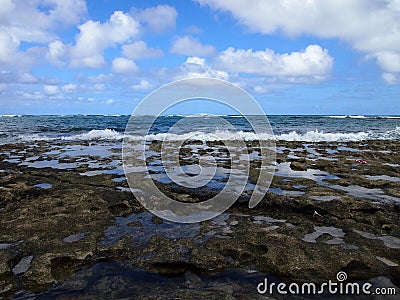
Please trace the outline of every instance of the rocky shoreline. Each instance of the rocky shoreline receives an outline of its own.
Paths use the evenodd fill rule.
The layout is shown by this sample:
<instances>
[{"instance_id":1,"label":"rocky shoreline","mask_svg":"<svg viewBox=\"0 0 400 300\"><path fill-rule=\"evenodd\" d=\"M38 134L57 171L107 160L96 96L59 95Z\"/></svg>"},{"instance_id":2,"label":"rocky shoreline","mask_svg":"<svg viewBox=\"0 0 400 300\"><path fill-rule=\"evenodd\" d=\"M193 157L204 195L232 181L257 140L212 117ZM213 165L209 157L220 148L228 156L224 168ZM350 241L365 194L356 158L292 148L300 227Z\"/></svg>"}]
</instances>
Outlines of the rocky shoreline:
<instances>
[{"instance_id":1,"label":"rocky shoreline","mask_svg":"<svg viewBox=\"0 0 400 300\"><path fill-rule=\"evenodd\" d=\"M249 210L247 203L251 190L247 191L231 208L217 218L197 224L179 224L167 222L147 212L129 190L120 167L120 146L101 143L73 142L48 143L43 142L0 145L0 297L8 298L17 295L34 295L46 297L46 290L58 299L69 299L68 293L59 292L71 291L71 298L84 295L94 297L87 277L103 274L103 281L97 279L97 292L118 298L118 290L138 296L145 294L150 298L177 296L209 299L229 296L233 299L258 299L256 286L262 276L269 276L283 282L324 282L335 279L339 271L347 272L348 281L380 280L386 286L400 287L400 176L400 141L332 142L307 143L301 142L277 142L277 162L276 171L270 190L256 208ZM171 184L158 182L159 188L174 194L181 201L201 201L211 191L177 188ZM137 278L148 278L148 282L164 282L162 288L150 290L146 282ZM257 163L255 160L249 182L255 182L257 177ZM250 152L257 149L257 143L247 143ZM114 275L114 289L105 278ZM238 280L223 280L237 273ZM157 149L159 144L153 141L152 150Z\"/></svg>"}]
</instances>

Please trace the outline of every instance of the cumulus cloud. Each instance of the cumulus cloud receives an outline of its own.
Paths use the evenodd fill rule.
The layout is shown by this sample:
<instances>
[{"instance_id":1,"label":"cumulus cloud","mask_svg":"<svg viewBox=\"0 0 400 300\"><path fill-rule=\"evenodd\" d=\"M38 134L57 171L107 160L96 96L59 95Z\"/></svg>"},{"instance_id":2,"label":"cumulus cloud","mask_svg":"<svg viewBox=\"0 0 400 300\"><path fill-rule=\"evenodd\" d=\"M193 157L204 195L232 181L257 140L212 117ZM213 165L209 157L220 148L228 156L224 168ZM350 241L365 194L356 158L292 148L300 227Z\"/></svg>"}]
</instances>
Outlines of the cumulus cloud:
<instances>
[{"instance_id":1,"label":"cumulus cloud","mask_svg":"<svg viewBox=\"0 0 400 300\"><path fill-rule=\"evenodd\" d=\"M379 52L375 54L374 55L378 64L384 71L389 72L400 72L400 52L389 51L385 51L383 52Z\"/></svg>"},{"instance_id":2,"label":"cumulus cloud","mask_svg":"<svg viewBox=\"0 0 400 300\"><path fill-rule=\"evenodd\" d=\"M175 29L176 23L177 12L175 8L168 5L158 5L158 6L145 9L141 10L134 9L132 14L142 23L146 24L149 28L151 30L157 33L161 33L169 31Z\"/></svg>"},{"instance_id":3,"label":"cumulus cloud","mask_svg":"<svg viewBox=\"0 0 400 300\"><path fill-rule=\"evenodd\" d=\"M30 73L26 72L22 72L24 73L19 73L17 76L17 82L22 83L36 83L38 80L35 76Z\"/></svg>"},{"instance_id":4,"label":"cumulus cloud","mask_svg":"<svg viewBox=\"0 0 400 300\"><path fill-rule=\"evenodd\" d=\"M130 44L124 45L122 47L122 52L125 57L132 59L141 59L154 58L158 58L163 56L163 51L159 49L148 48L145 42L143 41L137 41Z\"/></svg>"},{"instance_id":5,"label":"cumulus cloud","mask_svg":"<svg viewBox=\"0 0 400 300\"><path fill-rule=\"evenodd\" d=\"M29 91L21 91L17 93L22 99L33 100L40 100L45 98L45 96L42 92L36 91L33 92Z\"/></svg>"},{"instance_id":6,"label":"cumulus cloud","mask_svg":"<svg viewBox=\"0 0 400 300\"><path fill-rule=\"evenodd\" d=\"M54 95L59 93L59 89L58 86L54 85L44 85L43 88L43 92L47 95Z\"/></svg>"},{"instance_id":7,"label":"cumulus cloud","mask_svg":"<svg viewBox=\"0 0 400 300\"><path fill-rule=\"evenodd\" d=\"M65 64L64 59L66 57L67 51L67 47L64 45L62 41L58 40L51 42L48 46L48 50L46 54L46 59L51 63L59 67L63 66Z\"/></svg>"},{"instance_id":8,"label":"cumulus cloud","mask_svg":"<svg viewBox=\"0 0 400 300\"><path fill-rule=\"evenodd\" d=\"M117 58L115 58L112 62L112 70L114 73L123 74L131 74L136 73L139 69L135 62L129 59L121 57Z\"/></svg>"},{"instance_id":9,"label":"cumulus cloud","mask_svg":"<svg viewBox=\"0 0 400 300\"><path fill-rule=\"evenodd\" d=\"M55 48L60 44L52 44L47 54L37 44L44 44L54 41L58 38L56 33L58 29L64 29L68 26L75 25L79 23L87 13L86 3L85 0L48 0L36 1L14 0L2 0L0 7L0 66L9 69L26 71L37 61L44 56L55 65L62 66L60 49ZM20 49L20 45L25 42L28 43L34 43L36 45L25 50Z\"/></svg>"},{"instance_id":10,"label":"cumulus cloud","mask_svg":"<svg viewBox=\"0 0 400 300\"><path fill-rule=\"evenodd\" d=\"M71 67L82 67L99 68L105 65L103 53L106 48L128 41L136 36L139 31L139 23L126 13L119 11L115 11L106 23L101 23L97 21L90 20L81 25L78 26L80 32L76 40L76 44L70 49L70 54L72 59L70 63Z\"/></svg>"},{"instance_id":11,"label":"cumulus cloud","mask_svg":"<svg viewBox=\"0 0 400 300\"><path fill-rule=\"evenodd\" d=\"M387 84L392 85L400 84L400 76L396 74L390 73L386 73L386 72L382 74L382 78Z\"/></svg>"},{"instance_id":12,"label":"cumulus cloud","mask_svg":"<svg viewBox=\"0 0 400 300\"><path fill-rule=\"evenodd\" d=\"M203 29L200 28L200 27L193 25L186 27L184 30L186 33L194 35L202 34L203 33Z\"/></svg>"},{"instance_id":13,"label":"cumulus cloud","mask_svg":"<svg viewBox=\"0 0 400 300\"><path fill-rule=\"evenodd\" d=\"M139 80L141 81L137 84L132 85L132 89L135 90L146 90L150 88L151 86L152 88L152 86L149 81L145 80Z\"/></svg>"},{"instance_id":14,"label":"cumulus cloud","mask_svg":"<svg viewBox=\"0 0 400 300\"><path fill-rule=\"evenodd\" d=\"M90 90L101 91L105 90L106 89L106 85L101 83L97 83L95 84L89 88Z\"/></svg>"},{"instance_id":15,"label":"cumulus cloud","mask_svg":"<svg viewBox=\"0 0 400 300\"><path fill-rule=\"evenodd\" d=\"M9 33L0 31L0 63L7 63L10 61L12 61L17 52L17 50L19 46L19 42L13 39L11 35Z\"/></svg>"},{"instance_id":16,"label":"cumulus cloud","mask_svg":"<svg viewBox=\"0 0 400 300\"><path fill-rule=\"evenodd\" d=\"M174 41L170 51L172 53L184 55L199 56L209 56L214 54L215 52L215 47L211 45L204 45L200 42L198 38L195 38L191 36L185 36L179 37Z\"/></svg>"},{"instance_id":17,"label":"cumulus cloud","mask_svg":"<svg viewBox=\"0 0 400 300\"><path fill-rule=\"evenodd\" d=\"M101 73L101 74L90 76L86 78L91 82L110 82L114 77L114 75L110 73L111 74L105 74Z\"/></svg>"},{"instance_id":18,"label":"cumulus cloud","mask_svg":"<svg viewBox=\"0 0 400 300\"><path fill-rule=\"evenodd\" d=\"M77 84L69 83L70 84L66 84L61 87L61 90L66 93L70 93L74 92L77 88Z\"/></svg>"},{"instance_id":19,"label":"cumulus cloud","mask_svg":"<svg viewBox=\"0 0 400 300\"><path fill-rule=\"evenodd\" d=\"M45 0L40 2L36 1L14 0L2 0L0 8L0 25L1 31L6 31L12 36L13 40L31 42L47 42L55 38L54 28L61 26L77 24L87 12L86 4L85 0Z\"/></svg>"},{"instance_id":20,"label":"cumulus cloud","mask_svg":"<svg viewBox=\"0 0 400 300\"><path fill-rule=\"evenodd\" d=\"M1 71L0 74L0 82L9 86L10 85L14 85L20 83L25 84L29 84L38 82L38 80L35 76L28 72L17 72L5 71Z\"/></svg>"},{"instance_id":21,"label":"cumulus cloud","mask_svg":"<svg viewBox=\"0 0 400 300\"><path fill-rule=\"evenodd\" d=\"M375 59L384 71L389 69L382 54L388 52L394 55L400 55L400 5L398 0L348 0L322 1L284 0L280 1L270 0L239 0L235 1L223 0L195 0L202 5L206 5L216 10L229 12L242 24L252 31L264 34L270 34L281 30L288 35L296 35L305 34L323 38L338 38L347 42L357 50L362 51L370 58Z\"/></svg>"},{"instance_id":22,"label":"cumulus cloud","mask_svg":"<svg viewBox=\"0 0 400 300\"><path fill-rule=\"evenodd\" d=\"M263 51L254 51L251 49L246 50L242 49L235 49L231 47L222 52L217 58L217 62L223 69L232 72L272 76L293 77L312 77L319 80L323 79L328 75L332 68L333 64L333 58L329 55L327 50L322 48L318 45L309 45L304 51L280 54L276 53L272 49L267 49Z\"/></svg>"},{"instance_id":23,"label":"cumulus cloud","mask_svg":"<svg viewBox=\"0 0 400 300\"><path fill-rule=\"evenodd\" d=\"M188 57L186 61L180 66L178 74L175 78L177 79L191 77L210 77L217 78L225 80L229 80L229 76L228 72L212 68L211 66L207 64L204 58L194 57Z\"/></svg>"}]
</instances>

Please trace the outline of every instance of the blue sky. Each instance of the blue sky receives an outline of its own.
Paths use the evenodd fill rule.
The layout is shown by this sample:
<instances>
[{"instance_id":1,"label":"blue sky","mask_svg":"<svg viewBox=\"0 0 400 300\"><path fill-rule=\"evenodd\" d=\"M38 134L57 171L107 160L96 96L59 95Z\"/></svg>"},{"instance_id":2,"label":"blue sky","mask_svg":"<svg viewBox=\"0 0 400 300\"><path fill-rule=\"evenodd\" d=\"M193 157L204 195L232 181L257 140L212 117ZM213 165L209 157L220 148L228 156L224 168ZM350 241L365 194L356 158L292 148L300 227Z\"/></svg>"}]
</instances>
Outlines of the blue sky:
<instances>
[{"instance_id":1,"label":"blue sky","mask_svg":"<svg viewBox=\"0 0 400 300\"><path fill-rule=\"evenodd\" d=\"M324 1L302 0L210 0L178 1L76 0L0 0L0 114L130 114L141 99L155 89L171 81L191 77L212 77L235 83L250 93L260 104L267 114L368 114L391 115L400 114L400 0L328 0ZM199 102L175 108L178 113L223 113L223 108Z\"/></svg>"}]
</instances>

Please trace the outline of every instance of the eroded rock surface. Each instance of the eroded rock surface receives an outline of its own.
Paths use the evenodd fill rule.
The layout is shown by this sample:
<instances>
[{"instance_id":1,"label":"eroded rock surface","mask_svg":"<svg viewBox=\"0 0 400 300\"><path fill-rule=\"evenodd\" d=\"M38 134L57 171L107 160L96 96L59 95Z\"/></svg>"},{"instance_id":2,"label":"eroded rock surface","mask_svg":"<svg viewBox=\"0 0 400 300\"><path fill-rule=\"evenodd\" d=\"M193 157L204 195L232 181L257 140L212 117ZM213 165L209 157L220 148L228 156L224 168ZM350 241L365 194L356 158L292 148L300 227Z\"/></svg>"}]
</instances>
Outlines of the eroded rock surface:
<instances>
[{"instance_id":1,"label":"eroded rock surface","mask_svg":"<svg viewBox=\"0 0 400 300\"><path fill-rule=\"evenodd\" d=\"M248 188L234 205L222 215L198 224L177 224L160 219L147 212L130 192L121 167L120 150L117 146L108 148L109 155L62 155L64 145L60 144L56 153L53 146L44 142L29 146L25 144L1 145L0 153L0 296L9 297L21 289L35 293L69 290L76 296L90 295L96 288L110 297L147 294L148 299L167 296L212 299L224 297L257 299L256 284L266 275L285 282L324 282L335 279L338 271L345 271L350 281L382 279L400 287L400 190L399 141L373 141L363 143L319 143L304 145L299 142L278 143L277 162L275 175L270 190L259 205L252 209L246 206L253 189ZM197 202L212 197L219 190L183 188L164 181L157 181L158 188L181 202ZM257 182L259 160L253 160L249 183ZM197 161L188 148L182 151L184 164L189 165ZM164 289L159 286L151 291L145 283L165 282ZM6 161L11 152L21 156L18 162ZM112 276L117 288L111 292L107 276ZM159 142L152 142L150 149L156 151L160 149ZM257 150L257 144L248 143L249 153ZM207 142L206 148L218 147L218 143ZM157 164L157 158L150 158L148 164ZM228 164L220 161L221 168L229 168ZM91 287L89 278L97 278ZM219 177L216 182L223 183L225 178ZM357 163L359 159L366 160L367 164ZM203 154L212 153L205 149Z\"/></svg>"}]
</instances>

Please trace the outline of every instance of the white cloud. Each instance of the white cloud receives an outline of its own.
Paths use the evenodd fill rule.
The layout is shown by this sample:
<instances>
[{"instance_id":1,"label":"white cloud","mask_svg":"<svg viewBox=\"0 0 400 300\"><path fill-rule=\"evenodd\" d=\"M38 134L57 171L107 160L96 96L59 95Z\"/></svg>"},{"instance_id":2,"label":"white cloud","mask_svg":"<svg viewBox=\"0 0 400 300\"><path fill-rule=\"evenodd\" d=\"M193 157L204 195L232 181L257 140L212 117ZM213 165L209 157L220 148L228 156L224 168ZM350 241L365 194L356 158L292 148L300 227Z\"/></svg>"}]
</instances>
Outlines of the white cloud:
<instances>
[{"instance_id":1,"label":"white cloud","mask_svg":"<svg viewBox=\"0 0 400 300\"><path fill-rule=\"evenodd\" d=\"M142 10L137 10L132 13L137 19L146 24L147 24L150 29L155 32L160 33L166 32L175 29L176 23L177 12L175 8L168 5L157 5L159 6L149 8Z\"/></svg>"},{"instance_id":2,"label":"white cloud","mask_svg":"<svg viewBox=\"0 0 400 300\"><path fill-rule=\"evenodd\" d=\"M334 1L294 0L284 0L280 1L270 0L195 0L202 5L207 5L214 9L230 12L236 19L250 30L264 34L270 34L281 31L289 35L298 35L302 34L311 35L322 38L338 38L349 43L354 48L365 53L368 58L375 58L384 71L393 68L388 66L382 53L392 53L392 55L400 55L400 5L398 0L338 0Z\"/></svg>"},{"instance_id":3,"label":"white cloud","mask_svg":"<svg viewBox=\"0 0 400 300\"><path fill-rule=\"evenodd\" d=\"M378 64L384 71L389 72L400 72L400 52L386 51L382 52L379 52L375 54L374 55Z\"/></svg>"},{"instance_id":4,"label":"white cloud","mask_svg":"<svg viewBox=\"0 0 400 300\"><path fill-rule=\"evenodd\" d=\"M133 60L127 59L128 58L118 57L120 58L115 58L112 62L112 70L114 73L123 74L131 74L136 73L139 69L138 67Z\"/></svg>"},{"instance_id":5,"label":"white cloud","mask_svg":"<svg viewBox=\"0 0 400 300\"><path fill-rule=\"evenodd\" d=\"M24 99L31 100L38 100L46 98L44 97L46 96L42 93L38 91L31 92L29 91L18 91L20 92L16 92Z\"/></svg>"},{"instance_id":6,"label":"white cloud","mask_svg":"<svg viewBox=\"0 0 400 300\"><path fill-rule=\"evenodd\" d=\"M97 83L93 85L91 89L94 90L98 91L102 91L106 89L106 85L101 83Z\"/></svg>"},{"instance_id":7,"label":"white cloud","mask_svg":"<svg viewBox=\"0 0 400 300\"><path fill-rule=\"evenodd\" d=\"M111 74L106 74L100 73L102 74L91 76L90 75L87 79L91 82L110 82L114 77L114 75L110 73Z\"/></svg>"},{"instance_id":8,"label":"white cloud","mask_svg":"<svg viewBox=\"0 0 400 300\"><path fill-rule=\"evenodd\" d=\"M19 73L17 77L17 82L22 83L35 83L39 80L37 78L30 73L26 72L22 73Z\"/></svg>"},{"instance_id":9,"label":"white cloud","mask_svg":"<svg viewBox=\"0 0 400 300\"><path fill-rule=\"evenodd\" d=\"M13 39L11 35L6 32L1 32L0 30L0 63L7 63L11 61L14 61L14 57L15 57L18 50L19 44L19 42Z\"/></svg>"},{"instance_id":10,"label":"white cloud","mask_svg":"<svg viewBox=\"0 0 400 300\"><path fill-rule=\"evenodd\" d=\"M214 54L215 52L215 47L211 45L204 45L200 42L198 38L195 38L191 36L181 36L183 37L179 37L174 41L170 51L172 53L184 55L199 56L209 56Z\"/></svg>"},{"instance_id":11,"label":"white cloud","mask_svg":"<svg viewBox=\"0 0 400 300\"><path fill-rule=\"evenodd\" d=\"M188 57L185 63L188 64L198 65L203 66L205 65L205 60L204 58L194 57Z\"/></svg>"},{"instance_id":12,"label":"white cloud","mask_svg":"<svg viewBox=\"0 0 400 300\"><path fill-rule=\"evenodd\" d=\"M146 90L150 88L152 86L149 81L145 80L142 80L137 84L132 85L132 89L135 90Z\"/></svg>"},{"instance_id":13,"label":"white cloud","mask_svg":"<svg viewBox=\"0 0 400 300\"><path fill-rule=\"evenodd\" d=\"M50 8L48 12L52 19L56 22L61 22L65 24L77 24L81 20L83 15L87 12L86 4L86 0L45 0L44 3L49 5Z\"/></svg>"},{"instance_id":14,"label":"white cloud","mask_svg":"<svg viewBox=\"0 0 400 300\"><path fill-rule=\"evenodd\" d=\"M254 86L253 91L258 94L263 94L267 92L268 90L264 87L259 85L255 85L257 86Z\"/></svg>"},{"instance_id":15,"label":"white cloud","mask_svg":"<svg viewBox=\"0 0 400 300\"><path fill-rule=\"evenodd\" d=\"M184 29L186 33L194 35L202 34L203 32L203 30L199 27L194 25L190 25L192 26L189 26Z\"/></svg>"},{"instance_id":16,"label":"white cloud","mask_svg":"<svg viewBox=\"0 0 400 300\"><path fill-rule=\"evenodd\" d=\"M122 52L125 57L132 59L137 59L154 58L158 58L163 56L163 51L159 49L148 48L145 42L143 41L136 41L136 42L122 46Z\"/></svg>"},{"instance_id":17,"label":"white cloud","mask_svg":"<svg viewBox=\"0 0 400 300\"><path fill-rule=\"evenodd\" d=\"M9 16L13 11L15 7L15 4L10 0L2 0L0 8L0 19L3 20Z\"/></svg>"},{"instance_id":18,"label":"white cloud","mask_svg":"<svg viewBox=\"0 0 400 300\"><path fill-rule=\"evenodd\" d=\"M48 46L48 50L46 54L46 59L51 63L59 67L63 66L65 64L63 60L65 57L67 53L67 48L63 43L62 41L58 40L51 42Z\"/></svg>"},{"instance_id":19,"label":"white cloud","mask_svg":"<svg viewBox=\"0 0 400 300\"><path fill-rule=\"evenodd\" d=\"M39 42L43 43L55 38L54 29L61 26L77 24L87 12L86 4L85 0L46 0L42 1L8 0L2 0L0 7L0 27L1 31L8 32L12 37L14 41Z\"/></svg>"},{"instance_id":20,"label":"white cloud","mask_svg":"<svg viewBox=\"0 0 400 300\"><path fill-rule=\"evenodd\" d=\"M76 91L77 87L77 84L69 83L70 84L66 84L61 87L61 90L66 93L71 93L75 91Z\"/></svg>"},{"instance_id":21,"label":"white cloud","mask_svg":"<svg viewBox=\"0 0 400 300\"><path fill-rule=\"evenodd\" d=\"M258 51L239 49L229 48L222 52L217 58L217 64L223 69L231 72L273 76L278 76L291 78L296 77L311 77L318 80L322 80L328 75L332 68L333 64L333 58L329 55L327 50L322 48L318 45L309 45L304 51L298 52L279 54L270 49L263 51Z\"/></svg>"},{"instance_id":22,"label":"white cloud","mask_svg":"<svg viewBox=\"0 0 400 300\"><path fill-rule=\"evenodd\" d=\"M43 88L43 92L47 95L54 95L59 93L59 89L58 86L52 85L44 85Z\"/></svg>"},{"instance_id":23,"label":"white cloud","mask_svg":"<svg viewBox=\"0 0 400 300\"><path fill-rule=\"evenodd\" d=\"M42 44L57 40L58 38L56 33L58 29L64 29L71 25L78 24L83 18L87 12L86 4L85 0L44 0L40 1L36 0L32 1L18 0L2 0L0 7L0 66L24 71L28 70L32 65L44 56L55 65L62 66L61 55L60 42L50 45L48 53L44 53L44 49L36 45L26 50L21 50L20 46L22 42Z\"/></svg>"},{"instance_id":24,"label":"white cloud","mask_svg":"<svg viewBox=\"0 0 400 300\"><path fill-rule=\"evenodd\" d=\"M78 27L80 31L76 41L76 45L72 47L70 55L72 59L70 65L73 67L82 67L99 68L105 65L103 53L106 48L129 41L137 35L139 31L139 23L129 15L120 11L115 11L107 22L103 23L91 20L88 21Z\"/></svg>"},{"instance_id":25,"label":"white cloud","mask_svg":"<svg viewBox=\"0 0 400 300\"><path fill-rule=\"evenodd\" d=\"M191 77L210 77L217 78L225 80L229 80L229 74L226 72L221 70L217 70L206 64L205 58L193 57L188 57L185 63L180 66L178 75L174 77L177 79Z\"/></svg>"},{"instance_id":26,"label":"white cloud","mask_svg":"<svg viewBox=\"0 0 400 300\"><path fill-rule=\"evenodd\" d=\"M0 83L4 83L12 85L15 84L19 83L26 84L34 83L38 82L38 80L35 76L28 72L19 72L1 71L0 74Z\"/></svg>"},{"instance_id":27,"label":"white cloud","mask_svg":"<svg viewBox=\"0 0 400 300\"><path fill-rule=\"evenodd\" d=\"M8 85L4 83L0 83L0 93L6 92L5 91L8 89Z\"/></svg>"},{"instance_id":28,"label":"white cloud","mask_svg":"<svg viewBox=\"0 0 400 300\"><path fill-rule=\"evenodd\" d=\"M114 104L115 102L115 100L113 99L107 99L109 100L105 101L105 104Z\"/></svg>"},{"instance_id":29,"label":"white cloud","mask_svg":"<svg viewBox=\"0 0 400 300\"><path fill-rule=\"evenodd\" d=\"M400 84L400 76L396 74L390 73L383 73L382 76L382 78L387 84L392 85Z\"/></svg>"}]
</instances>

